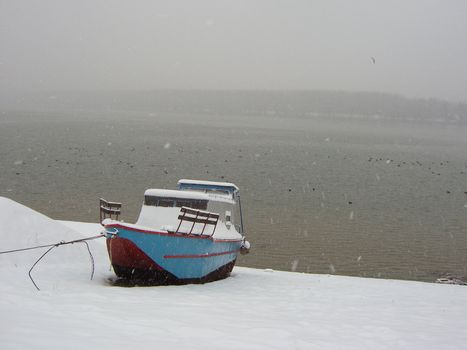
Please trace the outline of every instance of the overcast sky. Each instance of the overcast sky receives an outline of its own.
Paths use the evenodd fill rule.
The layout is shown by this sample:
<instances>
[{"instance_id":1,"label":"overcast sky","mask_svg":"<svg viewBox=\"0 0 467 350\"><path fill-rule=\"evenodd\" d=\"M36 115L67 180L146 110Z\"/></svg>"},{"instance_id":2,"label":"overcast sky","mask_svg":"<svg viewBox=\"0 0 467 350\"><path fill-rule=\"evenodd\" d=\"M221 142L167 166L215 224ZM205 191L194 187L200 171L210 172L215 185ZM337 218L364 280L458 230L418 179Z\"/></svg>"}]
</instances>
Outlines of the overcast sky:
<instances>
[{"instance_id":1,"label":"overcast sky","mask_svg":"<svg viewBox=\"0 0 467 350\"><path fill-rule=\"evenodd\" d=\"M134 1L73 0L42 1L0 0L0 93L17 90L170 89L306 89L390 92L413 97L433 97L457 101L467 101L467 1L463 0L224 0L146 0Z\"/></svg>"}]
</instances>

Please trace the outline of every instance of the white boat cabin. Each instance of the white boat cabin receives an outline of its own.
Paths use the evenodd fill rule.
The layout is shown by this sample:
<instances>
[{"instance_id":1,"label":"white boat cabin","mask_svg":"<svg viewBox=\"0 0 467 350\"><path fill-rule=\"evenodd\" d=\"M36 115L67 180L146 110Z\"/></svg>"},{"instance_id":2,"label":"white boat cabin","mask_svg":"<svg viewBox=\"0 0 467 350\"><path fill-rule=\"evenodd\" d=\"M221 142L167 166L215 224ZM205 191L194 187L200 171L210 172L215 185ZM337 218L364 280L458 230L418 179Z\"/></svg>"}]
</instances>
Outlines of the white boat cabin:
<instances>
[{"instance_id":1,"label":"white boat cabin","mask_svg":"<svg viewBox=\"0 0 467 350\"><path fill-rule=\"evenodd\" d=\"M146 190L144 196L144 202L138 219L136 225L167 231L177 231L183 233L204 234L211 235L215 232L221 235L229 234L238 235L241 231L241 222L236 226L235 219L238 213L237 199L239 199L238 194L238 189L235 185L228 183L215 182L191 180L180 180L178 183L179 190L151 189ZM199 211L199 215L208 217L203 221L210 223L209 225L197 222L193 225L193 221L181 222L180 216L193 211L188 209L189 208ZM215 212L215 226L211 223L209 218Z\"/></svg>"}]
</instances>

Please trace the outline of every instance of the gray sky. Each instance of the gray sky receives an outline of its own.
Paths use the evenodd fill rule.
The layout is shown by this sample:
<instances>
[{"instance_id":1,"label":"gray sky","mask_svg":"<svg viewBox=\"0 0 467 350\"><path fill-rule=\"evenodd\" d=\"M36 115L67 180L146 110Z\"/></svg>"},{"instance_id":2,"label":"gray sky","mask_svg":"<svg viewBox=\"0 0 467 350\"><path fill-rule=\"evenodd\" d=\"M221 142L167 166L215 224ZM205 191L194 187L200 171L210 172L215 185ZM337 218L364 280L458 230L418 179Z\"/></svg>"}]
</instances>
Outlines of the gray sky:
<instances>
[{"instance_id":1,"label":"gray sky","mask_svg":"<svg viewBox=\"0 0 467 350\"><path fill-rule=\"evenodd\" d=\"M457 101L467 101L467 0L256 0L142 0L138 1L68 0L40 0L34 1L0 0L0 93L17 90L167 89L310 89L389 92L414 97L434 97Z\"/></svg>"}]
</instances>

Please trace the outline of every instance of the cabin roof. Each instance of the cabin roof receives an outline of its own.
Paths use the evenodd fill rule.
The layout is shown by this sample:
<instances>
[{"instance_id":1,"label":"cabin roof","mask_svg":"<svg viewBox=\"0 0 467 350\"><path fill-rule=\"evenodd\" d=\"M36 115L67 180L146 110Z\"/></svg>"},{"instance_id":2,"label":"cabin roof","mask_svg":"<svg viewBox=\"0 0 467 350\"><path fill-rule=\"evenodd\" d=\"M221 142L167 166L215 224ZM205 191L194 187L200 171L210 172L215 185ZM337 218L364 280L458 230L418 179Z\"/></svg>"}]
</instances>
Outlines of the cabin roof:
<instances>
[{"instance_id":1,"label":"cabin roof","mask_svg":"<svg viewBox=\"0 0 467 350\"><path fill-rule=\"evenodd\" d=\"M219 182L199 180L186 179L182 179L178 181L178 187L181 188L185 187L189 188L198 189L217 190L230 192L230 193L239 191L239 188L235 184L226 182Z\"/></svg>"},{"instance_id":2,"label":"cabin roof","mask_svg":"<svg viewBox=\"0 0 467 350\"><path fill-rule=\"evenodd\" d=\"M164 197L169 198L181 198L190 199L209 200L209 197L206 193L191 191L169 190L163 189L147 189L144 194L146 196Z\"/></svg>"}]
</instances>

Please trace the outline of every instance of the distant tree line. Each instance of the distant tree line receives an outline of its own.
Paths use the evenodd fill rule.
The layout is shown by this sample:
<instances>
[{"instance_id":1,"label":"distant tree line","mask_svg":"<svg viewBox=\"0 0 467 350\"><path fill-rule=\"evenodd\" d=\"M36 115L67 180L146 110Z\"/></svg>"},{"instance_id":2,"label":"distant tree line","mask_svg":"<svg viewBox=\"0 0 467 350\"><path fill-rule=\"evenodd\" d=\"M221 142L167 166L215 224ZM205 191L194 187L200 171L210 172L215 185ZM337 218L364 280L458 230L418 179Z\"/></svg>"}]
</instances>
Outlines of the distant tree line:
<instances>
[{"instance_id":1,"label":"distant tree line","mask_svg":"<svg viewBox=\"0 0 467 350\"><path fill-rule=\"evenodd\" d=\"M450 122L467 123L467 103L454 103L436 99L411 99L393 94L370 92L314 91L259 91L237 90L214 91L210 90L174 90L130 91L122 90L120 91L78 91L4 94L0 96L0 109L27 110L61 110L124 111L164 113L179 113L229 115L268 115L287 118L288 117L299 118L351 116L405 120L445 121Z\"/></svg>"}]
</instances>

